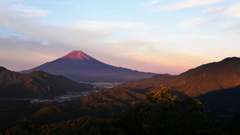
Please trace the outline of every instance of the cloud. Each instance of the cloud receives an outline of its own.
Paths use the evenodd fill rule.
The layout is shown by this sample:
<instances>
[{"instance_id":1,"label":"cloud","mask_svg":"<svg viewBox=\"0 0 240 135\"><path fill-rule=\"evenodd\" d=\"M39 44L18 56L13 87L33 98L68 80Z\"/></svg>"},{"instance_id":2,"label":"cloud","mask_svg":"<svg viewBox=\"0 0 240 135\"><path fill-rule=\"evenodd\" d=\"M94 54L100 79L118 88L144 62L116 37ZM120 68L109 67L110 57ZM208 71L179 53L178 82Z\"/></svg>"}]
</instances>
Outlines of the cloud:
<instances>
[{"instance_id":1,"label":"cloud","mask_svg":"<svg viewBox=\"0 0 240 135\"><path fill-rule=\"evenodd\" d=\"M40 17L47 16L48 12L49 11L38 9L34 7L22 5L15 5L15 7L14 5L12 9L9 10L14 10L19 13L23 13L23 16L30 17Z\"/></svg>"},{"instance_id":2,"label":"cloud","mask_svg":"<svg viewBox=\"0 0 240 135\"><path fill-rule=\"evenodd\" d=\"M141 22L121 22L101 21L101 20L73 22L72 24L64 25L60 25L45 23L41 21L44 16L52 15L47 11L32 7L20 5L18 8L12 9L0 8L0 25L7 29L11 29L13 33L17 32L22 36L16 37L0 37L0 58L1 64L7 65L13 69L28 69L60 57L73 50L82 50L91 56L104 62L112 65L126 67L143 71L150 71L160 73L179 73L195 66L208 62L208 58L214 55L211 51L217 47L213 45L223 46L228 44L228 39L213 37L207 35L203 36L195 35L189 35L185 36L181 34L177 35L171 35L171 31L165 33L161 35L155 31L159 31L159 29L151 31L152 26ZM183 27L193 28L205 26L208 23L213 23L221 21L221 18L209 20L202 18L194 18L184 23ZM160 1L150 1L149 6L159 5ZM224 51L228 47L221 49ZM180 3L189 2L189 0ZM18 62L16 62L16 58L18 58Z\"/></svg>"},{"instance_id":3,"label":"cloud","mask_svg":"<svg viewBox=\"0 0 240 135\"><path fill-rule=\"evenodd\" d=\"M186 21L182 23L181 22L181 27L188 29L197 28L201 27L205 25L205 19L203 18L193 18L193 19Z\"/></svg>"},{"instance_id":4,"label":"cloud","mask_svg":"<svg viewBox=\"0 0 240 135\"><path fill-rule=\"evenodd\" d=\"M219 7L211 8L203 10L203 13L215 13L231 16L236 17L240 17L240 3L236 3L227 7Z\"/></svg>"},{"instance_id":5,"label":"cloud","mask_svg":"<svg viewBox=\"0 0 240 135\"><path fill-rule=\"evenodd\" d=\"M227 30L235 31L239 31L240 29L240 22L234 22L236 23L231 23L227 24Z\"/></svg>"},{"instance_id":6,"label":"cloud","mask_svg":"<svg viewBox=\"0 0 240 135\"><path fill-rule=\"evenodd\" d=\"M136 61L140 61L143 63L147 63L150 65L154 65L160 68L157 70L162 71L163 74L165 70L166 71L176 74L178 74L185 71L189 69L200 65L208 62L209 60L206 58L193 54L182 51L173 51L175 50L167 51L161 50L155 47L145 47L145 49L141 52L137 54L130 56L130 58ZM148 67L149 69L152 67Z\"/></svg>"},{"instance_id":7,"label":"cloud","mask_svg":"<svg viewBox=\"0 0 240 135\"><path fill-rule=\"evenodd\" d=\"M125 65L126 62L133 65L131 68L135 65L141 65L141 62L135 62L128 59L128 56L147 44L147 45L152 43L151 41L143 39L139 39L139 32L145 32L149 27L147 24L131 22L121 23L114 22L94 21L88 21L77 23L74 25L68 25L62 26L40 22L41 18L47 15L36 8L27 6L19 6L16 9L0 7L0 23L4 28L11 29L15 33L19 33L20 37L12 36L0 36L0 58L1 64L6 65L6 67L12 70L19 70L28 69L62 56L73 50L87 50L86 53L91 52L88 54L94 57L97 54L102 54L95 58L105 62L106 59L113 58L109 63L115 63L115 65ZM109 43L114 36L116 40L123 42L113 44ZM121 31L114 33L109 33L109 31ZM128 31L128 34L123 33L122 30ZM101 57L106 55L109 56L102 59ZM127 40L126 43L122 41ZM118 61L115 60L117 56ZM16 63L16 58L18 59ZM135 69L142 70L137 68ZM136 40L132 39L136 38Z\"/></svg>"},{"instance_id":8,"label":"cloud","mask_svg":"<svg viewBox=\"0 0 240 135\"><path fill-rule=\"evenodd\" d=\"M15 13L17 15L25 17L43 17L48 15L48 11L46 10L39 9L31 6L19 5L11 5L13 6L6 7L0 6L0 12L1 14L8 13Z\"/></svg>"},{"instance_id":9,"label":"cloud","mask_svg":"<svg viewBox=\"0 0 240 135\"><path fill-rule=\"evenodd\" d=\"M208 20L204 18L198 17L199 18L194 18L181 23L180 26L185 29L188 29L201 28L205 26L212 25L210 24L215 24L221 22L225 20L225 18L221 18L211 19Z\"/></svg>"},{"instance_id":10,"label":"cloud","mask_svg":"<svg viewBox=\"0 0 240 135\"><path fill-rule=\"evenodd\" d=\"M73 27L78 28L90 30L101 31L110 31L124 29L129 29L143 27L141 28L145 27L144 28L150 27L146 24L142 23L129 22L125 23L112 22L100 21L83 21L78 23L77 23L73 25Z\"/></svg>"},{"instance_id":11,"label":"cloud","mask_svg":"<svg viewBox=\"0 0 240 135\"><path fill-rule=\"evenodd\" d=\"M223 7L213 7L215 8L211 8L205 9L201 12L203 13L219 13L224 11L226 9Z\"/></svg>"},{"instance_id":12,"label":"cloud","mask_svg":"<svg viewBox=\"0 0 240 135\"><path fill-rule=\"evenodd\" d=\"M37 11L39 10L38 9L27 7L29 6L21 6L21 8L17 9L0 9L0 24L1 24L5 27L7 27L14 31L36 39L43 40L47 42L54 42L54 43L70 45L77 46L84 46L96 43L99 40L106 37L107 35L106 33L102 33L79 28L75 28L71 26L59 26L51 24L40 22L38 18L41 17L42 13ZM31 12L31 10L33 10L36 12Z\"/></svg>"},{"instance_id":13,"label":"cloud","mask_svg":"<svg viewBox=\"0 0 240 135\"><path fill-rule=\"evenodd\" d=\"M224 35L220 36L215 35L215 36L210 35L210 34L205 33L202 35L193 35L187 34L185 35L183 34L169 35L170 38L167 40L174 40L173 43L174 44L179 46L174 46L174 50L175 49L179 52L190 52L193 54L206 57L207 58L213 60L215 59L220 60L226 57L232 56L234 55L238 56L238 54L236 54L226 53L227 50L229 50L229 48L235 48L233 49L238 50L240 49L239 42L240 41L239 38L231 36L229 37ZM216 50L216 46L221 48L222 49L218 51L214 51Z\"/></svg>"},{"instance_id":14,"label":"cloud","mask_svg":"<svg viewBox=\"0 0 240 135\"><path fill-rule=\"evenodd\" d=\"M48 45L50 46L42 45L42 41L38 41L33 39L23 39L13 36L0 36L0 60L2 65L0 66L3 66L11 70L20 71L18 70L28 69L32 68L48 61L53 60L56 58L69 51L73 49L64 46L54 44Z\"/></svg>"},{"instance_id":15,"label":"cloud","mask_svg":"<svg viewBox=\"0 0 240 135\"><path fill-rule=\"evenodd\" d=\"M219 7L209 8L202 11L202 13L207 14L217 14L222 17L217 19L215 19L207 22L212 23L213 21L213 23L217 22L226 21L218 26L220 26L220 27L225 29L226 30L235 31L235 34L237 30L238 32L240 28L240 24L238 20L234 19L234 17L239 18L240 16L240 3L234 3L236 4L232 4L225 7ZM230 16L231 17L226 17L226 16Z\"/></svg>"},{"instance_id":16,"label":"cloud","mask_svg":"<svg viewBox=\"0 0 240 135\"><path fill-rule=\"evenodd\" d=\"M52 42L62 44L75 46L85 48L91 47L99 45L102 41L107 40L111 37L115 35L121 36L124 34L117 35L122 32L108 33L114 31L121 31L123 30L128 31L128 34L133 33L138 33L141 31L145 31L153 27L143 23L133 22L122 22L96 21L83 21L63 26L46 23L40 22L38 18L40 18L44 15L46 15L47 11L43 11L39 9L33 7L25 6L21 5L14 9L10 8L8 9L4 8L0 8L0 25L1 25L17 32L36 39L44 41L43 44L48 44L48 42ZM35 18L31 17L34 16Z\"/></svg>"},{"instance_id":17,"label":"cloud","mask_svg":"<svg viewBox=\"0 0 240 135\"><path fill-rule=\"evenodd\" d=\"M114 43L105 44L103 48L99 48L87 50L82 50L91 56L105 63L117 66L125 67L137 70L144 71L149 71L159 73L168 73L170 72L176 74L181 72L185 70L185 68L179 68L179 70L174 70L174 68L170 68L168 63L161 63L162 61L159 60L157 61L155 60L163 57L167 58L169 56L163 55L165 53L160 53L156 56L157 52L156 49L153 49L154 55L148 55L142 56L143 59L137 58L147 50L150 50L145 48L151 48L151 44L157 42L150 40L144 40L140 41L125 41L118 43L112 44ZM74 50L74 47L61 45L52 43L49 43L49 45L42 45L42 41L37 41L33 39L23 39L13 36L0 36L0 46L1 50L0 57L1 65L11 70L17 71L29 69L37 66L46 62L48 62L63 56L73 50ZM156 57L153 60L152 57L154 56ZM120 52L123 55L119 55ZM155 62L160 62L156 64ZM109 48L106 50L104 49Z\"/></svg>"},{"instance_id":18,"label":"cloud","mask_svg":"<svg viewBox=\"0 0 240 135\"><path fill-rule=\"evenodd\" d=\"M153 9L156 11L168 11L177 10L181 9L194 7L201 6L211 5L219 3L225 0L183 0L185 1L178 2L168 5L162 5L155 8Z\"/></svg>"},{"instance_id":19,"label":"cloud","mask_svg":"<svg viewBox=\"0 0 240 135\"><path fill-rule=\"evenodd\" d=\"M212 19L207 22L210 23L216 23L221 22L227 19L225 18L218 18L216 19Z\"/></svg>"},{"instance_id":20,"label":"cloud","mask_svg":"<svg viewBox=\"0 0 240 135\"><path fill-rule=\"evenodd\" d=\"M142 4L142 5L147 7L148 6L154 5L159 3L161 0L152 0L152 1L145 3Z\"/></svg>"},{"instance_id":21,"label":"cloud","mask_svg":"<svg viewBox=\"0 0 240 135\"><path fill-rule=\"evenodd\" d=\"M226 9L224 12L226 15L237 17L240 17L240 3L236 3L238 4L235 4Z\"/></svg>"},{"instance_id":22,"label":"cloud","mask_svg":"<svg viewBox=\"0 0 240 135\"><path fill-rule=\"evenodd\" d=\"M165 73L178 74L189 69L200 65L208 62L208 59L200 56L185 52L179 49L175 49L171 47L171 44L167 44L170 46L166 46L166 42L159 39L146 39L139 40L131 40L119 42L110 42L104 44L105 48L109 48L105 51L105 55L108 55L108 57L104 58L104 61L111 64L138 70L143 71L149 71L157 73ZM171 37L170 41L175 41L176 37ZM176 44L181 44L178 39ZM97 51L100 52L101 50Z\"/></svg>"},{"instance_id":23,"label":"cloud","mask_svg":"<svg viewBox=\"0 0 240 135\"><path fill-rule=\"evenodd\" d=\"M137 54L143 50L146 46L152 46L158 42L159 44L159 41L151 39L144 38L146 39L131 40L127 40L114 42L106 42L105 41L104 46L109 49L105 52L112 54L111 55L117 54L121 54L121 56L127 56Z\"/></svg>"}]
</instances>

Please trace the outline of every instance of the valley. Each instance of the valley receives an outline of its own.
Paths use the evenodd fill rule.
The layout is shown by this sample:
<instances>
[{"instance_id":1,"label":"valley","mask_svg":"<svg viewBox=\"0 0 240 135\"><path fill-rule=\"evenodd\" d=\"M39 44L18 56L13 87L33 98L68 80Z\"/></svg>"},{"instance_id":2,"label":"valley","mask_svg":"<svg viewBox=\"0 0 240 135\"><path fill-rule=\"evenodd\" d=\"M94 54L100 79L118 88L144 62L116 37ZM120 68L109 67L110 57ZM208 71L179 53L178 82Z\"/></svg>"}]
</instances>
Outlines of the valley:
<instances>
[{"instance_id":1,"label":"valley","mask_svg":"<svg viewBox=\"0 0 240 135\"><path fill-rule=\"evenodd\" d=\"M240 0L235 0L110 0L67 0L0 0L0 135L240 135L240 129Z\"/></svg>"},{"instance_id":2,"label":"valley","mask_svg":"<svg viewBox=\"0 0 240 135\"><path fill-rule=\"evenodd\" d=\"M78 83L83 83L92 84L94 86L93 89L94 90L88 90L81 92L75 92L70 90L68 91L63 95L55 96L55 97L50 99L34 98L1 98L2 100L9 101L27 101L31 103L39 103L52 102L56 102L60 103L62 102L71 101L85 96L91 93L98 92L99 92L106 88L111 88L121 83L113 82L97 82L93 83L87 82L80 82Z\"/></svg>"},{"instance_id":3,"label":"valley","mask_svg":"<svg viewBox=\"0 0 240 135\"><path fill-rule=\"evenodd\" d=\"M83 97L89 94L89 93L96 92L100 92L97 90L88 90L90 91L79 92L81 93L73 92L70 91L65 94L67 95L63 95L57 96L55 97L50 99L34 98L1 98L2 100L9 101L26 101L32 103L39 103L52 102L56 102L60 103L62 102L71 101L78 98Z\"/></svg>"},{"instance_id":4,"label":"valley","mask_svg":"<svg viewBox=\"0 0 240 135\"><path fill-rule=\"evenodd\" d=\"M169 94L174 95L171 98L178 100L182 102L186 100L190 98L196 100L203 106L203 110L200 114L209 119L214 119L220 116L231 116L240 113L239 99L240 93L240 71L238 67L240 66L240 58L234 57L232 58L227 58L221 61L205 64L187 71L178 75L160 74L142 79L123 82L118 82L114 81L108 82L93 82L94 78L90 82L82 81L75 82L75 81L63 76L57 75L53 75L43 71L33 71L30 73L19 73L8 70L2 66L0 69L0 97L0 104L2 107L0 110L0 114L5 117L0 117L0 129L3 130L8 129L16 125L19 120L25 119L37 126L81 118L90 116L99 119L112 119L112 116L131 110L132 105L146 102L146 93L158 93L158 91L165 88L169 88ZM78 62L85 63L78 60L80 58L76 58ZM70 61L75 63L77 61Z\"/></svg>"}]
</instances>

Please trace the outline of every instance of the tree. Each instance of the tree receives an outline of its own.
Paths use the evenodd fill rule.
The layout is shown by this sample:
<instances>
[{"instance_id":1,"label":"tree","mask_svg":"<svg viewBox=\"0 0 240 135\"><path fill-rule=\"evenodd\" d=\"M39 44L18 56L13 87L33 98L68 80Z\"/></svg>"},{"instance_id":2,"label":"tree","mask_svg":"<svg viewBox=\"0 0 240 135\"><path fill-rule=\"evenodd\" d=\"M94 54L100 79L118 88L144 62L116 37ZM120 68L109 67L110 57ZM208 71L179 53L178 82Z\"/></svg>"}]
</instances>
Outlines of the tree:
<instances>
[{"instance_id":1,"label":"tree","mask_svg":"<svg viewBox=\"0 0 240 135\"><path fill-rule=\"evenodd\" d=\"M166 87L162 85L160 90L156 92L154 91L149 92L145 94L145 99L148 101L156 103L155 102L161 103L159 104L165 103L167 104L180 99L175 95L173 95L170 93L171 89L170 87Z\"/></svg>"},{"instance_id":2,"label":"tree","mask_svg":"<svg viewBox=\"0 0 240 135\"><path fill-rule=\"evenodd\" d=\"M17 126L6 131L6 135L38 135L40 132L38 128L30 124L30 122L26 119L22 119L24 120L20 120Z\"/></svg>"},{"instance_id":3,"label":"tree","mask_svg":"<svg viewBox=\"0 0 240 135\"><path fill-rule=\"evenodd\" d=\"M156 92L154 91L148 92L145 96L145 100L141 102L132 104L131 109L126 112L122 112L121 114L113 116L114 123L117 127L121 127L126 134L185 134L190 133L194 134L197 131L201 130L204 125L205 117L203 114L204 110L202 105L200 101L196 99L188 97L184 99L179 99L176 95L172 95L169 87L162 86L160 90Z\"/></svg>"}]
</instances>

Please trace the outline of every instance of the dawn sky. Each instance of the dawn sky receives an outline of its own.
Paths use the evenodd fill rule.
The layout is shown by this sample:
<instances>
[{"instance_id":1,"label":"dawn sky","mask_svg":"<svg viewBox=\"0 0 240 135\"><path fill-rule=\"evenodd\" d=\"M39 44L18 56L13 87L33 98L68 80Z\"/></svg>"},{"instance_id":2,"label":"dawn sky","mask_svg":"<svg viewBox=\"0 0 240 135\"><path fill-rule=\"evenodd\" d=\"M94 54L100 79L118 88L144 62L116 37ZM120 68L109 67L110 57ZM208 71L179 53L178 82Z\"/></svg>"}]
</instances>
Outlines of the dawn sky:
<instances>
[{"instance_id":1,"label":"dawn sky","mask_svg":"<svg viewBox=\"0 0 240 135\"><path fill-rule=\"evenodd\" d=\"M73 50L81 50L91 56L105 63L147 72L178 74L187 70L203 64L215 61L219 61L227 57L240 56L240 0L67 0L0 0L0 66L3 66L11 70L18 71L32 68L44 63L56 59L65 55Z\"/></svg>"}]
</instances>

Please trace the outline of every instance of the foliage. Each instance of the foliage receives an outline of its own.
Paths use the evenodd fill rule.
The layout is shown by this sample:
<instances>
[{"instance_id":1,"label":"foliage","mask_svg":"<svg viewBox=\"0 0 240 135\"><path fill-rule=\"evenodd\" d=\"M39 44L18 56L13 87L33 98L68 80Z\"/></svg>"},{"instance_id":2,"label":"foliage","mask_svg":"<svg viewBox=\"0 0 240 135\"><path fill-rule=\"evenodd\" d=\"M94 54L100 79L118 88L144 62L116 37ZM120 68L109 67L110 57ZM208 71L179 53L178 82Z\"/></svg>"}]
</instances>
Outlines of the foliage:
<instances>
[{"instance_id":1,"label":"foliage","mask_svg":"<svg viewBox=\"0 0 240 135\"><path fill-rule=\"evenodd\" d=\"M197 135L206 134L230 134L240 134L240 115L234 116L225 117L221 117L211 120L206 120L204 113L204 109L200 101L196 99L189 97L181 99L175 96L170 93L171 89L163 86L160 90L156 92L151 91L145 95L145 100L137 103L133 103L129 111L124 111L117 115L113 115L111 119L99 119L93 118L88 116L73 120L66 121L59 123L47 125L42 126L37 128L31 125L26 121L22 121L15 127L6 131L6 134L27 134L36 135L40 134L47 135L68 135L89 134L110 135L114 134L119 135L130 135L135 134L142 135L155 134L172 135L193 134Z\"/></svg>"},{"instance_id":2,"label":"foliage","mask_svg":"<svg viewBox=\"0 0 240 135\"><path fill-rule=\"evenodd\" d=\"M174 97L170 92L171 89L169 87L161 86L161 90L157 91L158 92L153 91L146 93L145 97L146 99L147 100L153 102L157 102L161 104L164 103L170 103L179 99L178 98L175 94Z\"/></svg>"},{"instance_id":3,"label":"foliage","mask_svg":"<svg viewBox=\"0 0 240 135\"><path fill-rule=\"evenodd\" d=\"M30 134L34 135L38 135L40 131L38 128L30 124L28 120L24 119L22 120L20 120L17 126L13 128L6 131L6 135L32 135Z\"/></svg>"}]
</instances>

